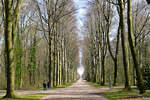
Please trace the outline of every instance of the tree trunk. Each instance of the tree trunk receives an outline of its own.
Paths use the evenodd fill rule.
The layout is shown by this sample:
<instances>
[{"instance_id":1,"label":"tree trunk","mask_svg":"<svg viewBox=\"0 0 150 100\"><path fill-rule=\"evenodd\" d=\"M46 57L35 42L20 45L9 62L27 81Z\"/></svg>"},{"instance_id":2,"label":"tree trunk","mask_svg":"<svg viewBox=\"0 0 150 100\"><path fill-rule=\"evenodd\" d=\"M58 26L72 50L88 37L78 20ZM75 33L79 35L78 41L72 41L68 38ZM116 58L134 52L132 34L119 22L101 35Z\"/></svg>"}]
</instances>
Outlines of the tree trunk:
<instances>
[{"instance_id":1,"label":"tree trunk","mask_svg":"<svg viewBox=\"0 0 150 100\"><path fill-rule=\"evenodd\" d=\"M102 63L101 61L102 67L102 81L101 85L104 86L105 84L105 80L106 82L105 77L105 61L103 57L102 59Z\"/></svg>"},{"instance_id":2,"label":"tree trunk","mask_svg":"<svg viewBox=\"0 0 150 100\"><path fill-rule=\"evenodd\" d=\"M113 86L116 86L117 80L118 68L117 59L115 59L114 62L114 81Z\"/></svg>"},{"instance_id":3,"label":"tree trunk","mask_svg":"<svg viewBox=\"0 0 150 100\"><path fill-rule=\"evenodd\" d=\"M125 33L125 29L124 16L125 18L124 11L124 4L123 0L118 0L118 1L120 5L120 20L121 34L122 47L123 57L124 70L125 76L125 89L130 90L129 77L129 70L128 72L129 65L128 56L128 52L126 40Z\"/></svg>"},{"instance_id":4,"label":"tree trunk","mask_svg":"<svg viewBox=\"0 0 150 100\"><path fill-rule=\"evenodd\" d=\"M31 87L32 85L32 73L30 68L29 75L29 83Z\"/></svg>"},{"instance_id":5,"label":"tree trunk","mask_svg":"<svg viewBox=\"0 0 150 100\"><path fill-rule=\"evenodd\" d=\"M12 40L11 29L12 31L11 27L12 29L11 14L11 10L10 12L11 5L9 1L11 0L6 0L5 2L6 6L5 10L6 8L5 14L6 12L5 27L5 44L6 56L6 60L7 76L7 89L6 96L4 97L13 98L15 96L14 85L14 77L15 79L14 72L14 59L13 55L14 57L13 46L12 42L11 38Z\"/></svg>"},{"instance_id":6,"label":"tree trunk","mask_svg":"<svg viewBox=\"0 0 150 100\"><path fill-rule=\"evenodd\" d=\"M16 6L11 4L11 0L6 0L4 1L5 5L4 3L5 9L5 16L4 20L5 24L4 28L5 38L5 46L6 56L6 60L7 76L7 85L6 96L4 97L8 98L12 98L15 97L15 93L14 89L15 85L14 84L15 77L14 74L15 76L14 67L14 47L16 35L16 29L18 22L18 18L20 10L21 4L22 4L22 0L18 0L16 3ZM13 11L12 6L14 6L15 9L13 13Z\"/></svg>"},{"instance_id":7,"label":"tree trunk","mask_svg":"<svg viewBox=\"0 0 150 100\"><path fill-rule=\"evenodd\" d=\"M144 82L142 76L141 69L140 71L140 66L137 53L136 48L134 44L133 33L132 18L132 11L131 0L128 0L128 4L127 2L128 6L128 37L131 53L133 58L134 66L136 70L137 85L139 89L141 94L145 92L144 87Z\"/></svg>"}]
</instances>

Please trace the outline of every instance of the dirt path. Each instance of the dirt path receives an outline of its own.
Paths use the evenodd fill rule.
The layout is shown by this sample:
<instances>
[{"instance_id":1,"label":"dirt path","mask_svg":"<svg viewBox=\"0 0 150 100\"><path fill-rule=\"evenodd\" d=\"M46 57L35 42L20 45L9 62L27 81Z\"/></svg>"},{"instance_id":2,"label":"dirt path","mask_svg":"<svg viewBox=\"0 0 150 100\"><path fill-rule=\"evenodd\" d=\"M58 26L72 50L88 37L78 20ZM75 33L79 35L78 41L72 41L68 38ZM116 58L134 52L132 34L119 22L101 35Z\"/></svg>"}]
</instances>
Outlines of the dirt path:
<instances>
[{"instance_id":1,"label":"dirt path","mask_svg":"<svg viewBox=\"0 0 150 100\"><path fill-rule=\"evenodd\" d=\"M23 90L20 90L16 91L16 94L19 95L23 95L34 94L38 94L42 93L47 94L51 91L53 90L48 90L44 91L46 90L41 90L37 91L39 90L31 91L33 90L29 91L30 90L27 91ZM5 96L5 91L3 91L5 90L1 91L0 96Z\"/></svg>"},{"instance_id":2,"label":"dirt path","mask_svg":"<svg viewBox=\"0 0 150 100\"><path fill-rule=\"evenodd\" d=\"M89 85L84 81L78 81L78 82L73 84L72 86L62 89L60 89L49 91L49 95L41 99L42 100L109 100L103 97L103 93L100 92L100 89L93 87Z\"/></svg>"}]
</instances>

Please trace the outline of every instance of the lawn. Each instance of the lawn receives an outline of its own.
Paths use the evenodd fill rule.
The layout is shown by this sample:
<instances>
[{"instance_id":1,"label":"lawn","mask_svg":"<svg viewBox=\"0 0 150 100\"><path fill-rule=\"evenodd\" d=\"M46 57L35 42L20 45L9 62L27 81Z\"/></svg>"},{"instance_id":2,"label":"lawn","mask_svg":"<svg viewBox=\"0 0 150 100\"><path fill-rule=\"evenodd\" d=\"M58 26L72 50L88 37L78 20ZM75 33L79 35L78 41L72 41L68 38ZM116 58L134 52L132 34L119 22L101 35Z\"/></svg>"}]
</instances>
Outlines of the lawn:
<instances>
[{"instance_id":1,"label":"lawn","mask_svg":"<svg viewBox=\"0 0 150 100\"><path fill-rule=\"evenodd\" d=\"M102 92L104 92L104 96L110 100L150 100L150 90L146 91L146 93L142 95L140 95L138 90L135 88L134 88L130 91L126 91L121 88L110 88L112 89L108 89L104 91ZM88 82L89 85L96 87L102 89L100 88L106 88L104 87L108 88L108 86L101 86L101 85L96 83ZM101 91L103 90L99 90Z\"/></svg>"},{"instance_id":2,"label":"lawn","mask_svg":"<svg viewBox=\"0 0 150 100\"><path fill-rule=\"evenodd\" d=\"M54 89L57 88L65 88L72 85L72 84L76 82L71 82L64 85L61 85L54 88Z\"/></svg>"},{"instance_id":3,"label":"lawn","mask_svg":"<svg viewBox=\"0 0 150 100\"><path fill-rule=\"evenodd\" d=\"M141 95L140 95L138 90L137 89L133 89L130 91L126 91L122 90L117 92L108 92L104 93L105 95L104 96L110 100L150 100L150 91L147 91L145 94Z\"/></svg>"},{"instance_id":4,"label":"lawn","mask_svg":"<svg viewBox=\"0 0 150 100\"><path fill-rule=\"evenodd\" d=\"M60 88L65 88L72 85L72 84L76 82L77 81L73 81L73 82L66 83L66 84L55 87L50 88L50 90L52 90Z\"/></svg>"},{"instance_id":5,"label":"lawn","mask_svg":"<svg viewBox=\"0 0 150 100\"><path fill-rule=\"evenodd\" d=\"M100 84L91 82L88 82L89 85L99 88L106 88L104 87L108 88L108 86L101 86Z\"/></svg>"}]
</instances>

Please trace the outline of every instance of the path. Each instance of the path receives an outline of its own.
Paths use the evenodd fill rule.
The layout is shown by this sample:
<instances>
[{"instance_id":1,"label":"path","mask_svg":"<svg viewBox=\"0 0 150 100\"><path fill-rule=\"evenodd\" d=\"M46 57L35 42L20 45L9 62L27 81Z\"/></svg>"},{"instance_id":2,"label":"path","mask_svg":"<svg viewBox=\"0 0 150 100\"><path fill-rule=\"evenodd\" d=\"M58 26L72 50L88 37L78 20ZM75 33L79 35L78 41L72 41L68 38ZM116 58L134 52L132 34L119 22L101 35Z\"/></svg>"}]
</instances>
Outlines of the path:
<instances>
[{"instance_id":1,"label":"path","mask_svg":"<svg viewBox=\"0 0 150 100\"><path fill-rule=\"evenodd\" d=\"M16 93L18 95L23 95L36 94L41 94L39 93L47 94L51 91L53 90L45 90L47 91L43 90L34 90L36 91L32 90L34 91L30 90L26 90L28 91L22 90L17 90ZM1 90L0 96L5 96L5 91L3 90Z\"/></svg>"},{"instance_id":2,"label":"path","mask_svg":"<svg viewBox=\"0 0 150 100\"><path fill-rule=\"evenodd\" d=\"M42 100L109 100L103 97L103 93L99 91L101 90L98 88L93 87L89 85L84 81L78 81L78 82L73 84L72 86L62 89L60 89L49 91L49 95L41 99Z\"/></svg>"}]
</instances>

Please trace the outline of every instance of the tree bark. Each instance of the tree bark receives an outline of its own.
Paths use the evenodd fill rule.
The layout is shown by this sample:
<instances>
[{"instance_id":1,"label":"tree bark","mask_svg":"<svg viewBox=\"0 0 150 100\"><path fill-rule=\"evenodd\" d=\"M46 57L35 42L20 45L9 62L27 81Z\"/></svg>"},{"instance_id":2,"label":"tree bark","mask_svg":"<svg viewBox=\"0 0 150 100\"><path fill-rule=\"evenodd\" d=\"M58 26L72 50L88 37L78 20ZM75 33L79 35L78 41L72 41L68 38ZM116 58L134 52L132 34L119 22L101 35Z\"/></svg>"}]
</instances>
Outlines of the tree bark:
<instances>
[{"instance_id":1,"label":"tree bark","mask_svg":"<svg viewBox=\"0 0 150 100\"><path fill-rule=\"evenodd\" d=\"M131 52L134 64L134 65L136 72L137 85L139 89L141 94L145 92L144 87L144 82L142 76L141 69L140 71L140 66L138 58L138 56L135 45L134 44L133 33L132 18L132 9L131 0L127 0L128 8L128 18L127 16L128 20L128 38Z\"/></svg>"},{"instance_id":2,"label":"tree bark","mask_svg":"<svg viewBox=\"0 0 150 100\"><path fill-rule=\"evenodd\" d=\"M105 77L105 59L106 58L102 57L102 63L101 61L102 66L101 64L102 68L102 81L101 85L104 86L105 84L105 80L106 82Z\"/></svg>"},{"instance_id":3,"label":"tree bark","mask_svg":"<svg viewBox=\"0 0 150 100\"><path fill-rule=\"evenodd\" d=\"M118 67L118 63L117 65L118 59L118 52L119 48L120 36L120 22L119 24L117 37L116 50L115 55L113 55L111 48L111 46L109 38L109 31L110 33L109 28L107 34L107 39L108 49L112 59L114 63L114 81L113 86L116 86L116 81L117 83L116 79L117 81Z\"/></svg>"},{"instance_id":4,"label":"tree bark","mask_svg":"<svg viewBox=\"0 0 150 100\"><path fill-rule=\"evenodd\" d=\"M129 68L128 53L127 45L126 40L125 33L125 29L124 16L125 18L124 11L124 1L122 0L118 0L118 1L120 5L119 4L120 8L120 20L121 34L122 47L123 57L124 70L125 78L125 89L130 90L131 86L130 88L129 77L129 73L128 69L129 71L128 67Z\"/></svg>"},{"instance_id":5,"label":"tree bark","mask_svg":"<svg viewBox=\"0 0 150 100\"><path fill-rule=\"evenodd\" d=\"M4 20L5 24L4 28L5 38L5 45L6 57L6 61L7 77L7 87L6 94L5 98L11 98L15 97L15 93L14 88L15 87L14 82L15 78L14 65L14 46L16 38L16 29L18 21L19 14L21 5L22 4L22 0L18 0L16 3L16 7L15 5L11 5L12 1L10 0L6 0L4 1L5 5L4 3L5 9L5 16ZM12 9L13 8L15 9Z\"/></svg>"}]
</instances>

